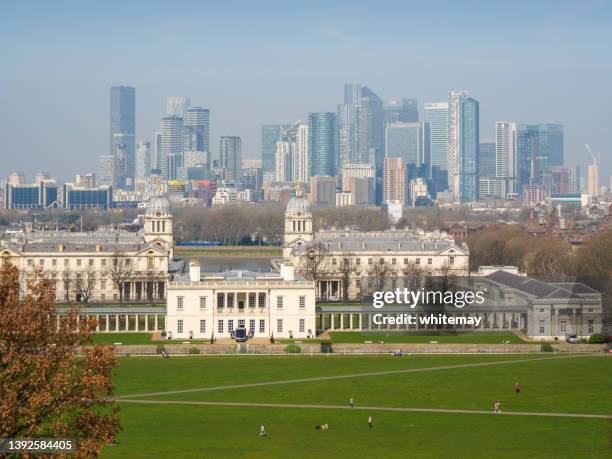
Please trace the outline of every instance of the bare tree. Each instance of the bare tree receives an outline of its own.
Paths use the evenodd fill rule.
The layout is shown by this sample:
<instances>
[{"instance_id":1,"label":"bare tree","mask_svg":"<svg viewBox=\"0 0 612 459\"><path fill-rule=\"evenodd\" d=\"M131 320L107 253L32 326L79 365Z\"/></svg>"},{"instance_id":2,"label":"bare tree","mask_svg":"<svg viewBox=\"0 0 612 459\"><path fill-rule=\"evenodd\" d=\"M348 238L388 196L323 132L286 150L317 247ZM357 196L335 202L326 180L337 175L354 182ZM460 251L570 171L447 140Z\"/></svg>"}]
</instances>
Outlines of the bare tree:
<instances>
[{"instance_id":1,"label":"bare tree","mask_svg":"<svg viewBox=\"0 0 612 459\"><path fill-rule=\"evenodd\" d=\"M88 265L83 273L78 273L75 277L74 282L74 286L75 292L80 298L80 302L88 303L92 297L95 289L95 274L92 267Z\"/></svg>"},{"instance_id":2,"label":"bare tree","mask_svg":"<svg viewBox=\"0 0 612 459\"><path fill-rule=\"evenodd\" d=\"M69 266L66 265L62 274L62 282L65 293L65 299L68 304L70 301L70 293L72 289L73 283L72 272Z\"/></svg>"},{"instance_id":3,"label":"bare tree","mask_svg":"<svg viewBox=\"0 0 612 459\"><path fill-rule=\"evenodd\" d=\"M133 264L131 259L126 257L121 257L116 250L111 261L111 265L107 272L108 277L110 278L116 288L119 292L119 300L122 304L124 293L124 282L130 279L133 273Z\"/></svg>"},{"instance_id":4,"label":"bare tree","mask_svg":"<svg viewBox=\"0 0 612 459\"><path fill-rule=\"evenodd\" d=\"M351 284L351 280L354 276L356 269L353 258L350 254L343 254L339 269L340 274L343 288L343 301L348 304L349 298L349 289Z\"/></svg>"},{"instance_id":5,"label":"bare tree","mask_svg":"<svg viewBox=\"0 0 612 459\"><path fill-rule=\"evenodd\" d=\"M307 250L303 256L304 270L306 277L317 282L330 272L330 256L327 248L322 242L315 242L315 244Z\"/></svg>"},{"instance_id":6,"label":"bare tree","mask_svg":"<svg viewBox=\"0 0 612 459\"><path fill-rule=\"evenodd\" d=\"M411 262L402 269L402 274L404 278L404 286L410 290L417 290L422 284L425 271L421 266Z\"/></svg>"},{"instance_id":7,"label":"bare tree","mask_svg":"<svg viewBox=\"0 0 612 459\"><path fill-rule=\"evenodd\" d=\"M375 260L369 271L370 278L373 282L373 286L376 291L382 291L385 287L385 283L390 271L388 265L383 258L379 258L381 259Z\"/></svg>"}]
</instances>

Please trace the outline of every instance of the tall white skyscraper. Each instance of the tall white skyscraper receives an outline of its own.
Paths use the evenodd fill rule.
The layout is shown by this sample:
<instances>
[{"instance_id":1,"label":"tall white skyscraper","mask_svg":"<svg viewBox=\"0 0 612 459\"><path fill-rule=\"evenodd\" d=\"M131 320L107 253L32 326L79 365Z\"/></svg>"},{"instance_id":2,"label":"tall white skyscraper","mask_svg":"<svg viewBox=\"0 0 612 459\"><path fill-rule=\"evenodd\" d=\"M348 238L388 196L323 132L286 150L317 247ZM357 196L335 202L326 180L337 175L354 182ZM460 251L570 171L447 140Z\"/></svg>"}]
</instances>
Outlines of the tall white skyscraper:
<instances>
[{"instance_id":1,"label":"tall white skyscraper","mask_svg":"<svg viewBox=\"0 0 612 459\"><path fill-rule=\"evenodd\" d=\"M423 132L424 140L423 144L424 152L424 162L428 162L433 167L437 167L441 170L447 170L448 166L448 103L443 102L437 103L426 103L424 106L424 119Z\"/></svg>"},{"instance_id":2,"label":"tall white skyscraper","mask_svg":"<svg viewBox=\"0 0 612 459\"><path fill-rule=\"evenodd\" d=\"M151 165L151 143L145 140L142 140L137 143L136 150L136 180L143 180L150 175Z\"/></svg>"},{"instance_id":3,"label":"tall white skyscraper","mask_svg":"<svg viewBox=\"0 0 612 459\"><path fill-rule=\"evenodd\" d=\"M517 126L515 122L502 121L496 123L496 176L499 178L516 178L517 174L517 149L516 138Z\"/></svg>"},{"instance_id":4,"label":"tall white skyscraper","mask_svg":"<svg viewBox=\"0 0 612 459\"><path fill-rule=\"evenodd\" d=\"M275 180L281 182L294 180L294 165L296 144L294 139L281 139L276 143L277 147L275 158Z\"/></svg>"},{"instance_id":5,"label":"tall white skyscraper","mask_svg":"<svg viewBox=\"0 0 612 459\"><path fill-rule=\"evenodd\" d=\"M167 96L167 103L166 116L176 116L185 119L185 112L188 107L190 107L190 98L182 96Z\"/></svg>"},{"instance_id":6,"label":"tall white skyscraper","mask_svg":"<svg viewBox=\"0 0 612 459\"><path fill-rule=\"evenodd\" d=\"M448 114L448 174L449 190L455 202L459 202L459 163L458 165L460 146L460 99L470 97L467 91L449 91Z\"/></svg>"},{"instance_id":7,"label":"tall white skyscraper","mask_svg":"<svg viewBox=\"0 0 612 459\"><path fill-rule=\"evenodd\" d=\"M295 172L294 180L301 182L308 182L310 179L310 163L308 155L309 148L308 147L308 132L309 128L308 124L303 123L298 126L296 140L296 151L294 164Z\"/></svg>"}]
</instances>

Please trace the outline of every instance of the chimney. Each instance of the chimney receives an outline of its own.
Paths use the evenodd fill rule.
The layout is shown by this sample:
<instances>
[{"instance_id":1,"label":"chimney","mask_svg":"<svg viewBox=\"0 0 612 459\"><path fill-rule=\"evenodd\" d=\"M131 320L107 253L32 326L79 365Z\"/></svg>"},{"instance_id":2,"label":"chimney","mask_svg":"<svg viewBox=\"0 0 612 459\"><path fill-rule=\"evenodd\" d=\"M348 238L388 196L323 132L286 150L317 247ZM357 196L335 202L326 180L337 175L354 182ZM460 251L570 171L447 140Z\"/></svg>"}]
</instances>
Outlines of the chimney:
<instances>
[{"instance_id":1,"label":"chimney","mask_svg":"<svg viewBox=\"0 0 612 459\"><path fill-rule=\"evenodd\" d=\"M58 247L58 252L64 252L65 246L63 244L59 244Z\"/></svg>"},{"instance_id":2,"label":"chimney","mask_svg":"<svg viewBox=\"0 0 612 459\"><path fill-rule=\"evenodd\" d=\"M102 247L101 244L96 244L96 252L100 252L102 251Z\"/></svg>"},{"instance_id":3,"label":"chimney","mask_svg":"<svg viewBox=\"0 0 612 459\"><path fill-rule=\"evenodd\" d=\"M197 261L190 261L189 266L189 271L190 281L193 282L199 282L200 280L200 263Z\"/></svg>"},{"instance_id":4,"label":"chimney","mask_svg":"<svg viewBox=\"0 0 612 459\"><path fill-rule=\"evenodd\" d=\"M295 279L295 270L293 264L288 262L281 265L281 269L280 272L282 280L287 281L294 281Z\"/></svg>"}]
</instances>

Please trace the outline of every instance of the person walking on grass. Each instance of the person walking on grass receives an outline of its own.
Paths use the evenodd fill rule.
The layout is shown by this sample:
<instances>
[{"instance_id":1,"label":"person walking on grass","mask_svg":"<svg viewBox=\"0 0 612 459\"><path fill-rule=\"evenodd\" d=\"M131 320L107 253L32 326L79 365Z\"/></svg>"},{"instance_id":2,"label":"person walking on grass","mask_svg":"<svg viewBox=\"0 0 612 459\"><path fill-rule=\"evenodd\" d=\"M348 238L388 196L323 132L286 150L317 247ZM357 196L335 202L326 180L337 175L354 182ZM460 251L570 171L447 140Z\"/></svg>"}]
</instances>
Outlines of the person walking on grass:
<instances>
[{"instance_id":1,"label":"person walking on grass","mask_svg":"<svg viewBox=\"0 0 612 459\"><path fill-rule=\"evenodd\" d=\"M519 384L517 381L515 384L515 393L519 394L521 389Z\"/></svg>"},{"instance_id":2,"label":"person walking on grass","mask_svg":"<svg viewBox=\"0 0 612 459\"><path fill-rule=\"evenodd\" d=\"M349 406L350 408L354 408L354 399L351 397L349 401Z\"/></svg>"},{"instance_id":3,"label":"person walking on grass","mask_svg":"<svg viewBox=\"0 0 612 459\"><path fill-rule=\"evenodd\" d=\"M494 412L497 414L501 414L501 404L499 400L498 399L495 403L494 408Z\"/></svg>"},{"instance_id":4,"label":"person walking on grass","mask_svg":"<svg viewBox=\"0 0 612 459\"><path fill-rule=\"evenodd\" d=\"M369 416L368 419L368 424L369 428L373 428L373 421L372 416Z\"/></svg>"},{"instance_id":5,"label":"person walking on grass","mask_svg":"<svg viewBox=\"0 0 612 459\"><path fill-rule=\"evenodd\" d=\"M263 424L260 427L259 437L267 437L267 433Z\"/></svg>"}]
</instances>

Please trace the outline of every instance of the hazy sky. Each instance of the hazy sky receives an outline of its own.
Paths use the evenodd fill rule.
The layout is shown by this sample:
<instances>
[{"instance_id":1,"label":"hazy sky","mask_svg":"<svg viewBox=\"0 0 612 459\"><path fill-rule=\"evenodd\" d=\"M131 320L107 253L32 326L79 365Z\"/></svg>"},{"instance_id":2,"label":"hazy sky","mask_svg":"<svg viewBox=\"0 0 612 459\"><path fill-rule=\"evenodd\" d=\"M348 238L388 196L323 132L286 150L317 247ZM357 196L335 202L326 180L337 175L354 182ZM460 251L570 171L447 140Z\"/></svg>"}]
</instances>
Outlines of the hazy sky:
<instances>
[{"instance_id":1,"label":"hazy sky","mask_svg":"<svg viewBox=\"0 0 612 459\"><path fill-rule=\"evenodd\" d=\"M35 172L43 169L62 179L71 179L75 173L97 170L97 157L109 151L109 86L121 84L135 86L137 103L136 138L152 140L164 110L166 95L190 96L192 104L210 108L213 151L216 156L219 135L241 135L245 157L259 157L261 124L303 120L308 111L335 111L342 98L344 82L358 82L367 85L383 99L406 97L418 99L422 114L422 103L446 100L448 90L467 89L481 104L481 140L493 139L495 120L564 123L566 162L584 165L589 161L583 143L602 153L602 184L608 185L612 167L612 1L367 1L320 2L224 1L122 1L82 2L0 0L0 177L5 178L11 170L24 170L31 181Z\"/></svg>"}]
</instances>

